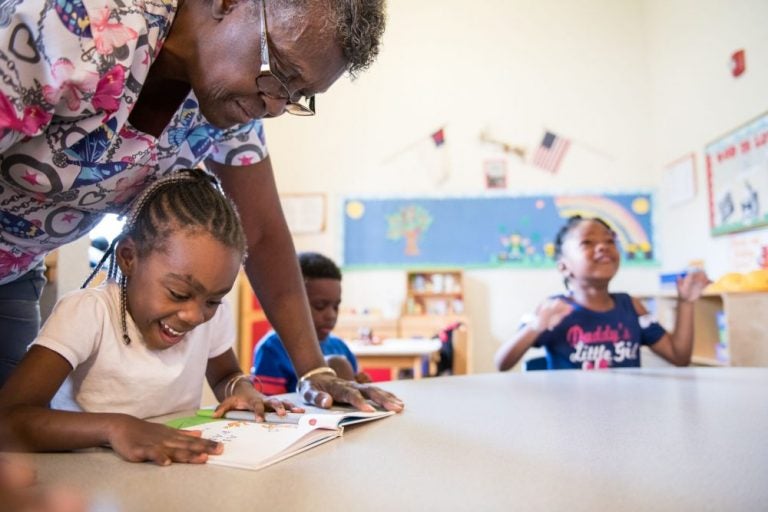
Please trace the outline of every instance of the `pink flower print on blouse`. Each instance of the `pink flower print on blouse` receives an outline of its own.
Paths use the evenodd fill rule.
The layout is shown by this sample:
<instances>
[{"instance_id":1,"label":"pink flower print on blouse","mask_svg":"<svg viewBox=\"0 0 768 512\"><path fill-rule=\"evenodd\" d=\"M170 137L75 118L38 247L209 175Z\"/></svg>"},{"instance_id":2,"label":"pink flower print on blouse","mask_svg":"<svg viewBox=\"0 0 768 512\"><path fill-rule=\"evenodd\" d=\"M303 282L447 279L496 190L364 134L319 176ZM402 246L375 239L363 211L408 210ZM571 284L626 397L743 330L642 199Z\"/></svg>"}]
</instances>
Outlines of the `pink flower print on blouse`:
<instances>
[{"instance_id":1,"label":"pink flower print on blouse","mask_svg":"<svg viewBox=\"0 0 768 512\"><path fill-rule=\"evenodd\" d=\"M50 120L52 115L44 110L38 105L29 105L25 107L21 118L19 118L13 105L7 97L0 91L0 134L4 134L6 130L10 130L22 133L28 136L36 134L41 127L47 125Z\"/></svg>"},{"instance_id":2,"label":"pink flower print on blouse","mask_svg":"<svg viewBox=\"0 0 768 512\"><path fill-rule=\"evenodd\" d=\"M124 46L127 42L137 38L137 32L129 27L125 27L122 23L110 23L109 20L111 13L109 7L105 6L90 16L91 26L97 52L103 55L111 55L115 49Z\"/></svg>"},{"instance_id":3,"label":"pink flower print on blouse","mask_svg":"<svg viewBox=\"0 0 768 512\"><path fill-rule=\"evenodd\" d=\"M107 120L111 114L118 110L120 103L119 99L122 94L125 81L125 72L122 66L116 65L107 72L98 82L92 101L93 107L105 111L105 116L103 122Z\"/></svg>"},{"instance_id":4,"label":"pink flower print on blouse","mask_svg":"<svg viewBox=\"0 0 768 512\"><path fill-rule=\"evenodd\" d=\"M35 256L30 254L22 253L15 254L11 252L0 249L0 276L7 276L20 270L30 268Z\"/></svg>"},{"instance_id":5,"label":"pink flower print on blouse","mask_svg":"<svg viewBox=\"0 0 768 512\"><path fill-rule=\"evenodd\" d=\"M80 76L74 76L76 72L75 66L67 59L62 58L56 61L51 67L51 72L55 81L53 85L43 85L43 94L46 101L53 105L57 105L62 98L65 101L68 109L73 112L79 112L81 101L84 94L93 92L96 87L96 82L98 77L97 73L85 71L80 72Z\"/></svg>"},{"instance_id":6,"label":"pink flower print on blouse","mask_svg":"<svg viewBox=\"0 0 768 512\"><path fill-rule=\"evenodd\" d=\"M114 198L114 206L122 206L126 204L136 197L146 186L146 180L152 169L150 166L145 166L133 175L119 178L117 181L115 189L116 194Z\"/></svg>"}]
</instances>

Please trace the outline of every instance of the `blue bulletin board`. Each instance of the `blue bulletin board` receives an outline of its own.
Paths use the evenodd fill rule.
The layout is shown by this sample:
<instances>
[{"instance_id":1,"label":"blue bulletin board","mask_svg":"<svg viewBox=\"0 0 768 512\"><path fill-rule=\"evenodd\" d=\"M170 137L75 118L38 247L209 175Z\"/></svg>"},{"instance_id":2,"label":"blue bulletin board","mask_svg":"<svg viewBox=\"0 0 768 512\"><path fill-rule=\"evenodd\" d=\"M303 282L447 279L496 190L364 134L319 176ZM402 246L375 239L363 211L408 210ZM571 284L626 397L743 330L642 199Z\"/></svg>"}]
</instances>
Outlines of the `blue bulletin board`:
<instances>
[{"instance_id":1,"label":"blue bulletin board","mask_svg":"<svg viewBox=\"0 0 768 512\"><path fill-rule=\"evenodd\" d=\"M633 266L656 266L652 219L653 196L648 193L628 193L624 194L466 197L452 198L348 198L343 201L343 264L346 269L420 267L454 267L475 268L484 267L535 268L554 267L554 237L566 218L575 215L603 218L615 231L622 251L622 264Z\"/></svg>"}]
</instances>

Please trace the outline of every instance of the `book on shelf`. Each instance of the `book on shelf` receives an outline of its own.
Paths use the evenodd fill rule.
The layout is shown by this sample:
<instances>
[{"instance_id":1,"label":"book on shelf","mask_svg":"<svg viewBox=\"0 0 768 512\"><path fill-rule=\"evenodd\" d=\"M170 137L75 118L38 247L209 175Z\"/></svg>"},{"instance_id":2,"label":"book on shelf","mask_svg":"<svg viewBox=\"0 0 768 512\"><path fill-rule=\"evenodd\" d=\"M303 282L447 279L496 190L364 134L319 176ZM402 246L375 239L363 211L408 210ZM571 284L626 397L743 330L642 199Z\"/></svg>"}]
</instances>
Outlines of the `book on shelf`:
<instances>
[{"instance_id":1,"label":"book on shelf","mask_svg":"<svg viewBox=\"0 0 768 512\"><path fill-rule=\"evenodd\" d=\"M284 416L279 416L275 413L265 413L265 422L256 422L252 411L228 411L223 418L212 418L213 409L200 409L195 416L179 418L166 422L168 426L179 429L201 431L202 437L220 442L225 446L222 455L210 455L207 463L245 469L258 470L314 447L342 436L345 426L379 419L395 414L390 411L365 412L343 407L334 407L328 410L305 405L306 413L288 413Z\"/></svg>"}]
</instances>

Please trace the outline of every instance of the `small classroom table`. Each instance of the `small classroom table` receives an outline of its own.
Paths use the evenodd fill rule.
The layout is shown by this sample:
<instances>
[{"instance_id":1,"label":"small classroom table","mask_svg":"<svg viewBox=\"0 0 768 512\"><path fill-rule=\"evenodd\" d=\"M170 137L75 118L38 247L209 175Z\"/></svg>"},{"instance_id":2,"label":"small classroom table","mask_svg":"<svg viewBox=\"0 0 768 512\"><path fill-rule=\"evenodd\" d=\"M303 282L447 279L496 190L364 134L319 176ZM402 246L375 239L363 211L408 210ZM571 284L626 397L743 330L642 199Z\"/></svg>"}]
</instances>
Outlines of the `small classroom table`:
<instances>
[{"instance_id":1,"label":"small classroom table","mask_svg":"<svg viewBox=\"0 0 768 512\"><path fill-rule=\"evenodd\" d=\"M484 374L386 382L382 385L406 401L404 413L346 429L344 436L256 472L218 466L174 464L168 467L124 462L110 450L100 449L77 453L31 454L42 484L73 484L92 494L103 507L93 510L138 511L359 511L493 511L497 510L744 511L766 510L768 496L768 368L655 368L600 371L551 371Z\"/></svg>"},{"instance_id":2,"label":"small classroom table","mask_svg":"<svg viewBox=\"0 0 768 512\"><path fill-rule=\"evenodd\" d=\"M351 341L348 346L355 355L357 359L359 367L381 367L390 368L390 380L396 380L400 369L412 369L414 379L420 379L423 375L423 363L426 358L430 362L440 349L441 341L434 339L412 338L388 338L377 344L364 343L358 340Z\"/></svg>"}]
</instances>

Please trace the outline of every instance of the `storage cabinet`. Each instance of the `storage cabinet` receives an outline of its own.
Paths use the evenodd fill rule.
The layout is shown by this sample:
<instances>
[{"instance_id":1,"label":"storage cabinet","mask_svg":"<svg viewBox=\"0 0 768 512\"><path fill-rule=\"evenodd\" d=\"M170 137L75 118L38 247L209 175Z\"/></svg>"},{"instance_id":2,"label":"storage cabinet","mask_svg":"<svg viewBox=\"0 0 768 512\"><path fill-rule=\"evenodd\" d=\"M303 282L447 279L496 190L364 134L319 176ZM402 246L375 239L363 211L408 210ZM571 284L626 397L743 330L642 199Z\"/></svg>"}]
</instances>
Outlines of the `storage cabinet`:
<instances>
[{"instance_id":1,"label":"storage cabinet","mask_svg":"<svg viewBox=\"0 0 768 512\"><path fill-rule=\"evenodd\" d=\"M399 328L401 337L420 337L429 338L434 336L443 329L457 322L462 324L461 328L454 330L452 339L453 351L453 374L471 373L471 333L468 320L464 314L464 290L463 271L454 269L435 269L433 270L415 270L406 272L406 296Z\"/></svg>"},{"instance_id":2,"label":"storage cabinet","mask_svg":"<svg viewBox=\"0 0 768 512\"><path fill-rule=\"evenodd\" d=\"M432 271L407 271L406 276L406 297L403 314L408 315L459 315L464 313L463 288L463 273L459 270L434 270Z\"/></svg>"},{"instance_id":3,"label":"storage cabinet","mask_svg":"<svg viewBox=\"0 0 768 512\"><path fill-rule=\"evenodd\" d=\"M768 366L768 319L768 293L734 293L710 294L702 297L694 304L694 337L693 364L723 366ZM660 323L670 332L674 329L677 300L675 295L661 295L650 299L650 307L655 307Z\"/></svg>"}]
</instances>

